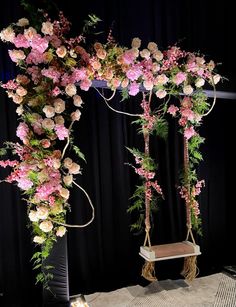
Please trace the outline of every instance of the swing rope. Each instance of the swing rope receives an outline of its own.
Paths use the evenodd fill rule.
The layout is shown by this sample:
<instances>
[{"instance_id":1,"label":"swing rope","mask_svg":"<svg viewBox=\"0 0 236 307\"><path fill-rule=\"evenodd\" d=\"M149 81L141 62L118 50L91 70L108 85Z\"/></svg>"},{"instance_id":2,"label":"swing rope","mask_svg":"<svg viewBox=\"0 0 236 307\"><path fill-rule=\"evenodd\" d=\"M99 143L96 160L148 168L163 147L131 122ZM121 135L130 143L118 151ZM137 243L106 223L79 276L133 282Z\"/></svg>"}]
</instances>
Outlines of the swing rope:
<instances>
[{"instance_id":1,"label":"swing rope","mask_svg":"<svg viewBox=\"0 0 236 307\"><path fill-rule=\"evenodd\" d=\"M184 173L188 191L189 197L189 201L185 201L186 211L186 222L187 230L186 241L188 241L190 236L192 241L192 242L195 246L196 244L192 231L191 214L191 197L190 184L188 176L189 166L189 160L188 145L188 141L184 136ZM181 273L181 274L186 280L191 281L195 279L199 272L199 270L197 266L197 256L195 255L186 257L185 256L183 269Z\"/></svg>"},{"instance_id":2,"label":"swing rope","mask_svg":"<svg viewBox=\"0 0 236 307\"><path fill-rule=\"evenodd\" d=\"M150 229L151 229L150 222L150 200L147 195L147 190L148 188L147 183L147 179L146 178L145 191L145 231L146 233L144 241L144 247L148 243L149 250L151 250ZM151 282L156 281L157 279L155 275L155 262L146 260L145 263L142 268L142 276L146 279ZM144 140L145 152L145 156L149 156L150 152L149 144L150 142L150 135L147 129L143 132ZM152 92L150 92L148 102L150 108L151 98ZM143 92L143 99L144 101L146 97L144 93Z\"/></svg>"}]
</instances>

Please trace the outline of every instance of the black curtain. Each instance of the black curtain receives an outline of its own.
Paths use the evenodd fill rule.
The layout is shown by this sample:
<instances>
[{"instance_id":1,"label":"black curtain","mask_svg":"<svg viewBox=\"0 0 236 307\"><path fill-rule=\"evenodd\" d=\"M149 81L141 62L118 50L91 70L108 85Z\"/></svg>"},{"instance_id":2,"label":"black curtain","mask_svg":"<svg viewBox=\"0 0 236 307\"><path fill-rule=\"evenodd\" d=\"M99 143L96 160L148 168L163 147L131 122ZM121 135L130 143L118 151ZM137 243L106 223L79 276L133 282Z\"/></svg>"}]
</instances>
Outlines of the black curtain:
<instances>
[{"instance_id":1,"label":"black curtain","mask_svg":"<svg viewBox=\"0 0 236 307\"><path fill-rule=\"evenodd\" d=\"M95 205L96 213L95 221L86 228L68 231L68 251L70 295L100 291L106 291L136 283L146 284L140 276L140 272L143 261L138 255L139 247L144 238L144 234L131 235L129 226L133 219L126 211L130 202L129 198L138 182L138 178L126 163L132 163L132 157L124 146L143 148L142 138L136 134L136 126L131 124L132 119L115 113L108 109L95 91L91 89L90 93L81 93L85 103L81 120L74 130L76 143L85 154L87 163L81 163L83 175L78 178L78 183L86 189ZM105 0L81 2L57 0L58 6L73 23L73 33L78 33L88 13L96 13L103 21L99 27L105 31L98 40L106 37L111 26L118 41L123 45L129 45L132 37L140 37L145 44L149 41L156 41L161 49L178 42L181 47L191 51L199 50L217 62L223 62L218 71L230 80L220 84L220 89L235 91L235 60L231 42L234 28L234 19L232 6L226 1L219 3L201 0L195 3L186 0L168 1L162 0L132 1L113 1ZM201 195L200 200L203 224L203 236L197 239L202 249L202 254L199 258L200 271L202 275L220 271L224 265L234 263L236 254L231 250L234 239L234 223L235 209L234 200L235 182L234 177L235 171L234 152L232 148L234 137L234 116L236 109L236 102L219 99L214 110L205 120L200 132L207 139L202 148L204 160L199 167L199 177L206 179L206 185ZM26 228L27 221L25 204L21 201L18 189L6 184L0 184L0 200L0 293L4 294L5 306L41 306L41 287L34 285L34 273L31 269L30 259L33 252L30 234L30 229ZM175 188L178 183L178 173L182 164L182 141L174 121L171 119L168 142L152 138L151 153L159 165L159 178L164 190L166 198L159 206L159 210L154 217L155 226L152 235L153 243L165 243L183 239L185 231L184 209ZM15 140L16 117L14 103L6 98L5 93L1 89L0 114L0 142L7 140ZM84 223L88 221L91 212L86 199L80 190L73 189L71 197L71 211L68 215L68 223ZM1 12L1 28L25 15L20 8L18 0L3 1ZM178 278L182 263L182 259L158 263L156 268L159 279L170 278ZM15 75L14 68L8 58L5 44L0 44L0 60L1 80L5 81ZM126 102L119 103L120 98L118 93L112 103L115 108L135 113L139 111L139 97ZM1 179L6 173L0 168ZM39 7L42 1L35 1Z\"/></svg>"}]
</instances>

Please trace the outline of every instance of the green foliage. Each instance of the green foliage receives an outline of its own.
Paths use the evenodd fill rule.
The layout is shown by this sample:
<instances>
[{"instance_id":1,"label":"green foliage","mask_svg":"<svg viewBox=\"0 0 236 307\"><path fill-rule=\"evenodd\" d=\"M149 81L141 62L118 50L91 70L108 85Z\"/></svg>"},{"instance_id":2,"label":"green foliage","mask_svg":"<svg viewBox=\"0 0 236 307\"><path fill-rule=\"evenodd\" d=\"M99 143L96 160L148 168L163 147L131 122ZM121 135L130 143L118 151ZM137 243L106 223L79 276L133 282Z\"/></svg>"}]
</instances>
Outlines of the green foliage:
<instances>
[{"instance_id":1,"label":"green foliage","mask_svg":"<svg viewBox=\"0 0 236 307\"><path fill-rule=\"evenodd\" d=\"M127 90L127 88L123 88L121 92L122 97L121 101L123 101L129 98L128 88Z\"/></svg>"},{"instance_id":2,"label":"green foliage","mask_svg":"<svg viewBox=\"0 0 236 307\"><path fill-rule=\"evenodd\" d=\"M0 148L0 156L4 156L8 153L7 152L6 148Z\"/></svg>"},{"instance_id":3,"label":"green foliage","mask_svg":"<svg viewBox=\"0 0 236 307\"><path fill-rule=\"evenodd\" d=\"M204 114L209 108L209 104L207 102L207 95L202 91L204 90L197 90L199 91L195 91L192 96L192 100L194 105L194 109L193 107L194 112L198 113L199 114Z\"/></svg>"},{"instance_id":4,"label":"green foliage","mask_svg":"<svg viewBox=\"0 0 236 307\"><path fill-rule=\"evenodd\" d=\"M161 137L162 138L166 140L168 136L168 122L163 118L161 118L157 117L157 119L153 127L153 131L156 135Z\"/></svg>"},{"instance_id":5,"label":"green foliage","mask_svg":"<svg viewBox=\"0 0 236 307\"><path fill-rule=\"evenodd\" d=\"M83 34L87 34L91 33L92 30L95 29L99 21L100 23L101 19L94 14L89 14L87 19L84 21L84 25L82 31ZM98 32L97 34L99 34Z\"/></svg>"},{"instance_id":6,"label":"green foliage","mask_svg":"<svg viewBox=\"0 0 236 307\"><path fill-rule=\"evenodd\" d=\"M203 161L202 155L199 150L200 145L203 143L204 143L204 138L197 134L190 138L190 140L188 142L189 157L190 161L193 165L196 164L198 164L202 159Z\"/></svg>"},{"instance_id":7,"label":"green foliage","mask_svg":"<svg viewBox=\"0 0 236 307\"><path fill-rule=\"evenodd\" d=\"M74 145L73 144L72 148L78 157L86 162L85 156L84 155L80 150L78 146Z\"/></svg>"}]
</instances>

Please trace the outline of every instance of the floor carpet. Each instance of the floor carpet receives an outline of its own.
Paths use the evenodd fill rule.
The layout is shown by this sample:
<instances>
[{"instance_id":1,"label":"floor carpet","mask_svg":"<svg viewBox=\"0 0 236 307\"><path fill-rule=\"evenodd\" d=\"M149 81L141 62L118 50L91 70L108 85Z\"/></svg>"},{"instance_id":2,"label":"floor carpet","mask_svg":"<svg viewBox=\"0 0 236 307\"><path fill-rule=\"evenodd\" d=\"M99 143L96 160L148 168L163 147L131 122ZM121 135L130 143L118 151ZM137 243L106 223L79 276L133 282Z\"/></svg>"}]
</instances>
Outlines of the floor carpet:
<instances>
[{"instance_id":1,"label":"floor carpet","mask_svg":"<svg viewBox=\"0 0 236 307\"><path fill-rule=\"evenodd\" d=\"M236 279L223 273L219 273L208 276L195 279L194 281L190 283L183 280L168 280L152 282L147 287L142 287L138 285L120 289L110 292L95 293L85 296L86 300L90 307L131 307L135 306L142 307L204 307L236 307Z\"/></svg>"}]
</instances>

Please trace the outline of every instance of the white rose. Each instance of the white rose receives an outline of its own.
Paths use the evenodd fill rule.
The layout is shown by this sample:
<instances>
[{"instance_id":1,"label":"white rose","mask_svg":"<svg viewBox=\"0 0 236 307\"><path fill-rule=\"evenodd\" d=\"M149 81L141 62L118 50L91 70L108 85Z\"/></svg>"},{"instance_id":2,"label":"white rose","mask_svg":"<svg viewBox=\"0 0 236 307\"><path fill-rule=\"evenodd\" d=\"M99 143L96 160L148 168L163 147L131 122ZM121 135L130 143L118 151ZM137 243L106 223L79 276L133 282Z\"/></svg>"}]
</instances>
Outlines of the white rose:
<instances>
[{"instance_id":1,"label":"white rose","mask_svg":"<svg viewBox=\"0 0 236 307\"><path fill-rule=\"evenodd\" d=\"M22 115L24 111L23 107L21 104L20 106L16 108L16 112L18 115Z\"/></svg>"},{"instance_id":2,"label":"white rose","mask_svg":"<svg viewBox=\"0 0 236 307\"><path fill-rule=\"evenodd\" d=\"M70 186L73 180L73 176L71 175L65 175L67 176L63 176L63 182L66 184L64 185Z\"/></svg>"},{"instance_id":3,"label":"white rose","mask_svg":"<svg viewBox=\"0 0 236 307\"><path fill-rule=\"evenodd\" d=\"M8 27L4 29L0 32L0 38L2 41L11 42L13 43L15 37L15 33L12 27L8 26L10 27Z\"/></svg>"},{"instance_id":4,"label":"white rose","mask_svg":"<svg viewBox=\"0 0 236 307\"><path fill-rule=\"evenodd\" d=\"M64 236L66 232L66 228L64 226L60 226L60 228L59 226L56 232L56 236L61 237L63 237Z\"/></svg>"},{"instance_id":5,"label":"white rose","mask_svg":"<svg viewBox=\"0 0 236 307\"><path fill-rule=\"evenodd\" d=\"M213 81L215 85L220 81L221 77L219 74L213 76Z\"/></svg>"},{"instance_id":6,"label":"white rose","mask_svg":"<svg viewBox=\"0 0 236 307\"><path fill-rule=\"evenodd\" d=\"M201 87L205 84L205 80L202 78L200 78L196 80L195 85L197 88Z\"/></svg>"},{"instance_id":7,"label":"white rose","mask_svg":"<svg viewBox=\"0 0 236 307\"><path fill-rule=\"evenodd\" d=\"M34 222L38 222L39 218L38 219L37 211L33 210L30 210L29 215L29 217L30 221Z\"/></svg>"},{"instance_id":8,"label":"white rose","mask_svg":"<svg viewBox=\"0 0 236 307\"><path fill-rule=\"evenodd\" d=\"M39 224L39 228L44 232L49 232L53 229L53 225L51 221L44 221Z\"/></svg>"},{"instance_id":9,"label":"white rose","mask_svg":"<svg viewBox=\"0 0 236 307\"><path fill-rule=\"evenodd\" d=\"M47 208L42 206L41 207L37 207L37 215L38 219L40 219L45 220L48 216L49 212Z\"/></svg>"},{"instance_id":10,"label":"white rose","mask_svg":"<svg viewBox=\"0 0 236 307\"><path fill-rule=\"evenodd\" d=\"M164 90L159 90L156 92L156 96L161 99L165 97L167 94L168 93Z\"/></svg>"},{"instance_id":11,"label":"white rose","mask_svg":"<svg viewBox=\"0 0 236 307\"><path fill-rule=\"evenodd\" d=\"M43 237L39 236L35 236L33 239L33 242L40 244L42 244L45 240Z\"/></svg>"},{"instance_id":12,"label":"white rose","mask_svg":"<svg viewBox=\"0 0 236 307\"><path fill-rule=\"evenodd\" d=\"M185 87L184 85L183 92L185 95L189 95L192 94L193 90L192 86L190 85L186 85Z\"/></svg>"},{"instance_id":13,"label":"white rose","mask_svg":"<svg viewBox=\"0 0 236 307\"><path fill-rule=\"evenodd\" d=\"M71 97L75 95L76 95L77 90L75 85L73 84L69 84L65 87L65 91L67 95Z\"/></svg>"}]
</instances>

